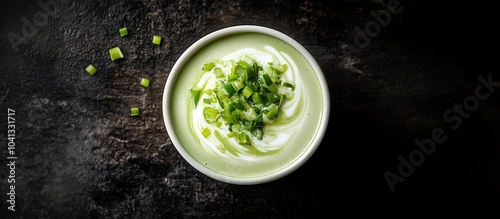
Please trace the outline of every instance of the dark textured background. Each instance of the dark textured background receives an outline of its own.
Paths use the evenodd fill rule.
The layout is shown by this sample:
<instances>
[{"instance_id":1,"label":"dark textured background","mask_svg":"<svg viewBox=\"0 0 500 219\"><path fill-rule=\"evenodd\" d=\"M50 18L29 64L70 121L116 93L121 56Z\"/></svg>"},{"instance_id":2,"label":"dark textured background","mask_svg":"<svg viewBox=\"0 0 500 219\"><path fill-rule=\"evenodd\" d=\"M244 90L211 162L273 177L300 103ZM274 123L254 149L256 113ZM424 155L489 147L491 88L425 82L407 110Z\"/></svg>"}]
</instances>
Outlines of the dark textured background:
<instances>
[{"instance_id":1,"label":"dark textured background","mask_svg":"<svg viewBox=\"0 0 500 219\"><path fill-rule=\"evenodd\" d=\"M499 81L499 14L495 6L468 2L441 3L401 0L402 12L391 17L391 21L366 46L353 53L346 53L344 49L355 45L356 27L364 30L366 24L375 20L370 11L387 10L387 0L282 1L160 1L146 0L124 1L80 1L60 0L47 11L36 1L19 0L0 3L0 111L1 173L0 194L7 194L7 108L16 109L16 212L7 211L6 195L1 195L0 218L312 218L320 215L335 216L395 216L400 218L414 215L500 213L500 86L454 131L443 119L443 113L474 93L480 75ZM331 96L331 113L326 138L309 161L294 173L276 181L261 185L247 186L231 185L215 181L199 173L181 158L168 138L161 113L161 103L164 84L175 61L194 41L215 30L238 24L255 24L273 28L289 35L305 46L317 60L327 79ZM397 173L399 155L406 157L417 148L413 140L429 138L434 128L444 128L448 137L403 183L396 184L396 191L392 193L384 177L385 170ZM110 62L107 50L119 45L127 57L119 62ZM24 18L39 25L35 32L23 28ZM148 89L137 85L140 77L149 77L152 82ZM142 109L141 117L129 117L129 110L133 105ZM84 69L90 62L100 70L93 76L88 75ZM159 47L150 43L153 34L161 35L164 41ZM26 40L16 47L9 39L14 33ZM126 26L131 34L123 38L119 36L118 29ZM41 12L47 14L47 20L40 19Z\"/></svg>"}]
</instances>

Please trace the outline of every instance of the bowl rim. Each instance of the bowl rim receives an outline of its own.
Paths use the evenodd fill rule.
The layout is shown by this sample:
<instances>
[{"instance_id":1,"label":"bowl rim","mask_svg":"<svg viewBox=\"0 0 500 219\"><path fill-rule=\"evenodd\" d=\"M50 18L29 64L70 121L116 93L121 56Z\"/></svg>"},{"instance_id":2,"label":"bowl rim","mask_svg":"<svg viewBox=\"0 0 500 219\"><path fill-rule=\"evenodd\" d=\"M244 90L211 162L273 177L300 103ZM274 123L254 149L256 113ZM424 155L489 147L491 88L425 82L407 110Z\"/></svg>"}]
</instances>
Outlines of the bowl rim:
<instances>
[{"instance_id":1,"label":"bowl rim","mask_svg":"<svg viewBox=\"0 0 500 219\"><path fill-rule=\"evenodd\" d=\"M237 25L216 30L204 36L196 41L184 51L180 57L179 57L170 71L165 84L162 100L162 110L164 122L168 135L175 148L186 161L197 170L207 176L216 180L230 184L245 185L250 185L266 183L276 180L292 173L306 162L314 153L321 143L326 132L329 121L330 109L330 97L328 85L321 68L314 57L309 52L309 51L298 42L289 36L275 29L263 26L255 25ZM249 32L268 35L284 41L301 53L314 70L318 78L323 94L323 101L324 105L323 110L324 114L321 120L317 134L307 149L299 158L289 165L278 171L264 176L252 177L237 177L227 176L216 172L204 166L191 156L183 146L177 136L170 117L171 110L169 104L175 83L184 66L194 54L208 44L216 40L230 35Z\"/></svg>"}]
</instances>

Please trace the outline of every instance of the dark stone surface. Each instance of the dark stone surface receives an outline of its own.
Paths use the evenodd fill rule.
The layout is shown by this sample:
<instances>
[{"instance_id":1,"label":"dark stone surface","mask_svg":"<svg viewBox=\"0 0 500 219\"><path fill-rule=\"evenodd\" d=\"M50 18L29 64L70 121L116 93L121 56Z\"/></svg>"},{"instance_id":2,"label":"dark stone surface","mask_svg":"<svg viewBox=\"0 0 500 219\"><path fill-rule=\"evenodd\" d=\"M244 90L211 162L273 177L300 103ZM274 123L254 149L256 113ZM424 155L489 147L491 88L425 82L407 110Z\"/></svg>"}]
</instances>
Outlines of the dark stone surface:
<instances>
[{"instance_id":1,"label":"dark stone surface","mask_svg":"<svg viewBox=\"0 0 500 219\"><path fill-rule=\"evenodd\" d=\"M16 110L16 212L7 211L8 202L2 201L0 218L313 218L323 215L375 216L450 215L469 213L500 213L500 86L479 90L491 95L475 104L476 86L482 86L478 76L500 82L497 65L499 58L499 18L494 6L467 3L425 3L421 1L400 1L400 13L392 14L386 25L371 26L377 21L371 12L387 11L390 0L281 1L158 1L146 0L124 1L78 1L60 0L47 7L37 1L20 0L1 3L0 20L0 112L1 167L0 200L8 200L8 170L7 108ZM163 86L175 61L190 44L212 31L237 24L256 24L270 27L288 34L306 47L322 67L330 89L332 110L326 139L308 162L294 173L274 182L252 186L231 185L215 181L197 172L175 150L164 127L161 109ZM435 148L392 192L383 174L387 171L398 174L399 154L406 160L418 147L413 141L428 139L435 128L442 128L448 138ZM448 109L454 110L454 104L478 106L465 111L461 124L456 117L442 118ZM121 46L127 58L118 62L110 62L107 52L112 46ZM133 105L142 108L141 117L129 117L129 110ZM358 41L357 28L373 36L369 41ZM138 79L143 76L152 79L150 88L139 87ZM83 71L90 62L99 69L93 77ZM161 35L164 41L159 47L150 43L153 34ZM130 36L121 38L117 31L126 25Z\"/></svg>"}]
</instances>

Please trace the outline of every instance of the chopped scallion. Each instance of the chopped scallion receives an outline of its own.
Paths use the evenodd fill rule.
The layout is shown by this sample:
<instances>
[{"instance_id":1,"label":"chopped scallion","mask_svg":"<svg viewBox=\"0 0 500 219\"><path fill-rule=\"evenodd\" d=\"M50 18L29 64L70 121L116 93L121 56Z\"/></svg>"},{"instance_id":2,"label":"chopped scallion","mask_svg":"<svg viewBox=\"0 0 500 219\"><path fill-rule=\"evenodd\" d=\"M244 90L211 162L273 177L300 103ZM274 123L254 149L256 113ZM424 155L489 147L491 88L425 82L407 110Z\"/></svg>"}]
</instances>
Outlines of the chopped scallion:
<instances>
[{"instance_id":1,"label":"chopped scallion","mask_svg":"<svg viewBox=\"0 0 500 219\"><path fill-rule=\"evenodd\" d=\"M94 75L96 73L97 69L91 64L86 68L86 70L90 75Z\"/></svg>"},{"instance_id":2,"label":"chopped scallion","mask_svg":"<svg viewBox=\"0 0 500 219\"><path fill-rule=\"evenodd\" d=\"M215 73L216 78L220 78L224 77L224 73L222 72L221 68L215 68L214 71L214 75Z\"/></svg>"},{"instance_id":3,"label":"chopped scallion","mask_svg":"<svg viewBox=\"0 0 500 219\"><path fill-rule=\"evenodd\" d=\"M238 143L244 145L244 144L248 144L249 142L249 138L247 134L243 132L239 132L239 134L237 136Z\"/></svg>"},{"instance_id":4,"label":"chopped scallion","mask_svg":"<svg viewBox=\"0 0 500 219\"><path fill-rule=\"evenodd\" d=\"M219 113L220 112L216 109L211 107L205 107L203 110L204 117L206 121L210 124L215 124L216 121L218 117Z\"/></svg>"},{"instance_id":5,"label":"chopped scallion","mask_svg":"<svg viewBox=\"0 0 500 219\"><path fill-rule=\"evenodd\" d=\"M161 41L161 37L157 35L154 35L153 38L152 43L156 45L160 45Z\"/></svg>"},{"instance_id":6,"label":"chopped scallion","mask_svg":"<svg viewBox=\"0 0 500 219\"><path fill-rule=\"evenodd\" d=\"M209 71L216 66L215 65L213 62L208 62L204 64L203 69L205 71Z\"/></svg>"},{"instance_id":7,"label":"chopped scallion","mask_svg":"<svg viewBox=\"0 0 500 219\"><path fill-rule=\"evenodd\" d=\"M191 95L195 104L195 109L197 105L200 97L201 90L197 89L190 89Z\"/></svg>"},{"instance_id":8,"label":"chopped scallion","mask_svg":"<svg viewBox=\"0 0 500 219\"><path fill-rule=\"evenodd\" d=\"M232 94L236 93L236 91L232 84L230 83L228 83L224 85L224 88L227 92L229 96L234 95Z\"/></svg>"},{"instance_id":9,"label":"chopped scallion","mask_svg":"<svg viewBox=\"0 0 500 219\"><path fill-rule=\"evenodd\" d=\"M284 82L283 85L287 87L292 88L293 91L295 88L296 87L292 84L288 82Z\"/></svg>"},{"instance_id":10,"label":"chopped scallion","mask_svg":"<svg viewBox=\"0 0 500 219\"><path fill-rule=\"evenodd\" d=\"M278 113L278 109L276 105L272 104L270 107L269 111L265 114L268 119L273 120L277 117Z\"/></svg>"},{"instance_id":11,"label":"chopped scallion","mask_svg":"<svg viewBox=\"0 0 500 219\"><path fill-rule=\"evenodd\" d=\"M126 27L119 29L120 36L123 37L127 35L128 35L128 31Z\"/></svg>"},{"instance_id":12,"label":"chopped scallion","mask_svg":"<svg viewBox=\"0 0 500 219\"><path fill-rule=\"evenodd\" d=\"M119 47L115 47L111 49L110 48L109 52L111 60L114 61L118 59L124 58L124 56L122 52Z\"/></svg>"},{"instance_id":13,"label":"chopped scallion","mask_svg":"<svg viewBox=\"0 0 500 219\"><path fill-rule=\"evenodd\" d=\"M252 99L254 103L259 104L263 103L262 96L260 93L253 93L252 95Z\"/></svg>"},{"instance_id":14,"label":"chopped scallion","mask_svg":"<svg viewBox=\"0 0 500 219\"><path fill-rule=\"evenodd\" d=\"M280 65L272 62L268 63L264 66L250 57L246 56L240 61L208 62L203 64L202 70L207 73L212 71L216 79L215 87L195 89L191 89L191 95L194 101L196 107L203 93L203 115L206 122L220 129L223 123L227 127L229 132L226 137L233 137L240 145L252 145L252 139L262 140L264 133L264 125L272 122L279 117L280 108L285 100L290 100L293 96L294 84L286 81L282 81L284 71L287 69L287 65ZM210 135L211 128L204 128L201 133L205 138Z\"/></svg>"},{"instance_id":15,"label":"chopped scallion","mask_svg":"<svg viewBox=\"0 0 500 219\"><path fill-rule=\"evenodd\" d=\"M253 91L252 88L251 88L247 86L247 87L244 88L242 92L242 94L246 97L244 98L248 98L252 95Z\"/></svg>"},{"instance_id":16,"label":"chopped scallion","mask_svg":"<svg viewBox=\"0 0 500 219\"><path fill-rule=\"evenodd\" d=\"M146 78L141 78L141 80L140 85L147 88L147 86L148 88L150 84L150 80Z\"/></svg>"},{"instance_id":17,"label":"chopped scallion","mask_svg":"<svg viewBox=\"0 0 500 219\"><path fill-rule=\"evenodd\" d=\"M241 89L245 87L245 85L239 80L235 80L231 82L233 83L232 84L236 92L237 92Z\"/></svg>"},{"instance_id":18,"label":"chopped scallion","mask_svg":"<svg viewBox=\"0 0 500 219\"><path fill-rule=\"evenodd\" d=\"M132 108L131 109L131 116L139 116L140 114L139 108L134 107Z\"/></svg>"},{"instance_id":19,"label":"chopped scallion","mask_svg":"<svg viewBox=\"0 0 500 219\"><path fill-rule=\"evenodd\" d=\"M202 130L202 134L206 139L211 133L211 132L209 128L205 128Z\"/></svg>"},{"instance_id":20,"label":"chopped scallion","mask_svg":"<svg viewBox=\"0 0 500 219\"><path fill-rule=\"evenodd\" d=\"M272 84L272 82L268 74L263 74L263 78L265 82L265 85L268 86Z\"/></svg>"}]
</instances>

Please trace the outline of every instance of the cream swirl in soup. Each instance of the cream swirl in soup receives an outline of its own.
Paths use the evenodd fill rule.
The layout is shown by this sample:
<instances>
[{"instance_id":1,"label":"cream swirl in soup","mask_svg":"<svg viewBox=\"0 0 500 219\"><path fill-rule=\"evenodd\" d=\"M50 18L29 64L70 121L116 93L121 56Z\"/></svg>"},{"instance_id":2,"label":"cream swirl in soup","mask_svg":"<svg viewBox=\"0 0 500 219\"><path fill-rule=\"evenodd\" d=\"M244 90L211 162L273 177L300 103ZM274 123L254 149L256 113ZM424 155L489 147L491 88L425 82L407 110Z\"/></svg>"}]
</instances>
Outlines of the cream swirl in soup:
<instances>
[{"instance_id":1,"label":"cream swirl in soup","mask_svg":"<svg viewBox=\"0 0 500 219\"><path fill-rule=\"evenodd\" d=\"M268 45L263 47L263 49L245 48L229 54L214 62L215 65L209 71L203 71L199 80L192 86L201 89L198 103L191 102L192 106L188 107L193 111L189 115L188 121L190 128L207 153L215 153L222 157L235 158L251 161L279 152L282 148L287 146L292 136L300 134L300 128L307 116L304 114L305 104L305 92L301 84L301 76L297 66L293 60L287 53L278 51L273 47ZM208 103L200 100L208 100L213 99L211 92L217 88L219 79L214 72L214 69L220 68L224 72L230 72L235 66L238 61L249 58L261 66L267 66L271 63L282 66L287 66L280 78L283 81L294 85L293 90L283 86L278 89L288 98L280 105L278 117L270 122L264 115L263 124L263 134L260 139L250 135L251 140L251 144L240 144L235 137L229 137L231 133L230 127L220 122L214 125L207 122L204 112L205 105L216 108L219 111L224 109L217 104Z\"/></svg>"}]
</instances>

